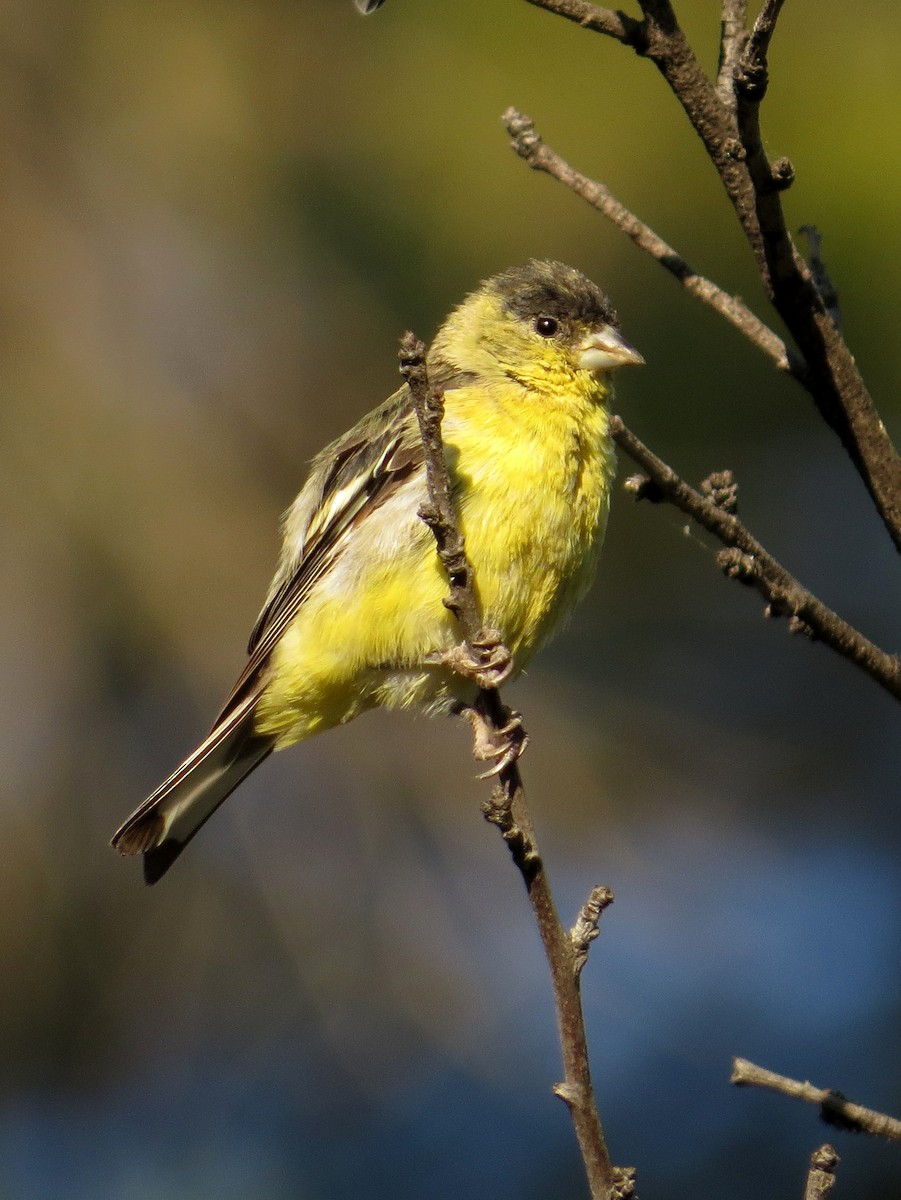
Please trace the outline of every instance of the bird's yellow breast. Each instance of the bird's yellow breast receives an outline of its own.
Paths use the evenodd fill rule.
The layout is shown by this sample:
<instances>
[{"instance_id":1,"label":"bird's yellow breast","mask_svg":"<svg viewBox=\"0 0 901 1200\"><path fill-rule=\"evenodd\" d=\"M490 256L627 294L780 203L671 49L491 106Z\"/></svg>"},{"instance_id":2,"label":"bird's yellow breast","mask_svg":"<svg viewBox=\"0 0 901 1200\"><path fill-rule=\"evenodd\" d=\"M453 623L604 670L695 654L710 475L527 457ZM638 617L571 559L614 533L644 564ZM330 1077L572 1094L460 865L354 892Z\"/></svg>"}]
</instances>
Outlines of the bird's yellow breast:
<instances>
[{"instance_id":1,"label":"bird's yellow breast","mask_svg":"<svg viewBox=\"0 0 901 1200\"><path fill-rule=\"evenodd\" d=\"M519 386L497 387L488 398L484 388L448 393L444 435L449 461L457 480L460 514L469 558L473 564L485 623L500 630L520 669L569 614L592 580L606 523L615 461L607 430L606 389L592 377L581 373L553 394L531 392Z\"/></svg>"},{"instance_id":2,"label":"bird's yellow breast","mask_svg":"<svg viewBox=\"0 0 901 1200\"><path fill-rule=\"evenodd\" d=\"M607 434L606 390L584 371L553 399L513 383L457 389L447 393L443 436L468 555L473 566L485 624L499 629L519 669L569 613L591 581L605 525L614 460ZM435 660L460 639L460 629L442 602L449 589L431 534L416 513L426 496L424 470L350 533L346 547L312 592L274 650L267 685L257 706L256 729L284 745L346 720L373 706L441 708L472 693L472 686Z\"/></svg>"}]
</instances>

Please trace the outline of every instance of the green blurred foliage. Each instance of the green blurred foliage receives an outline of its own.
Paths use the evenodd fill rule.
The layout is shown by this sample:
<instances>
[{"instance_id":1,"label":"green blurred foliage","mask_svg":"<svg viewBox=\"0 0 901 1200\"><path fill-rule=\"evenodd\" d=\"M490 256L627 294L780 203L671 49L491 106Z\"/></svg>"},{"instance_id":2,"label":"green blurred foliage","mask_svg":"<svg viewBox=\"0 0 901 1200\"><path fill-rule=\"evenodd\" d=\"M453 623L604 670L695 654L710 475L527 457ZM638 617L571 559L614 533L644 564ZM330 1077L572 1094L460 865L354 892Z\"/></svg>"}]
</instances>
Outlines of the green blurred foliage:
<instances>
[{"instance_id":1,"label":"green blurred foliage","mask_svg":"<svg viewBox=\"0 0 901 1200\"><path fill-rule=\"evenodd\" d=\"M5 495L0 528L3 686L0 832L8 853L0 887L0 958L12 986L0 998L4 1094L102 1091L158 1058L190 1061L200 1038L235 1050L245 1070L286 1031L303 1028L340 1086L346 1075L377 1100L406 1086L426 1045L490 1078L514 1068L517 1052L501 1038L520 952L512 948L495 976L483 932L520 919L521 899L500 849L480 823L463 730L378 714L267 764L153 893L105 847L115 826L202 732L236 671L277 551L277 521L317 449L396 387L396 338L408 325L428 337L451 305L488 273L536 255L569 260L607 287L648 367L621 380L620 409L636 430L691 479L728 465L738 472L746 521L809 584L889 649L897 644L897 564L848 463L802 393L579 200L526 168L508 149L499 114L512 102L571 163L600 179L702 270L773 319L716 178L660 76L626 49L514 0L392 0L366 21L344 0L168 0L151 6L112 0L10 0L0 16L0 244L0 458ZM568 632L513 694L534 734L526 769L540 823L565 874L621 884L673 841L794 837L809 819L868 845L898 844L885 785L896 765L893 704L851 668L759 621L759 605L715 575L706 537L685 538L675 513L633 507L617 495L601 580ZM793 158L798 180L785 201L792 225L815 222L841 299L848 336L890 429L899 426L898 231L901 14L886 0L855 16L838 0L787 4L771 54L772 84L762 112L768 150ZM708 67L715 62L719 7L709 0L685 0L676 6Z\"/></svg>"}]
</instances>

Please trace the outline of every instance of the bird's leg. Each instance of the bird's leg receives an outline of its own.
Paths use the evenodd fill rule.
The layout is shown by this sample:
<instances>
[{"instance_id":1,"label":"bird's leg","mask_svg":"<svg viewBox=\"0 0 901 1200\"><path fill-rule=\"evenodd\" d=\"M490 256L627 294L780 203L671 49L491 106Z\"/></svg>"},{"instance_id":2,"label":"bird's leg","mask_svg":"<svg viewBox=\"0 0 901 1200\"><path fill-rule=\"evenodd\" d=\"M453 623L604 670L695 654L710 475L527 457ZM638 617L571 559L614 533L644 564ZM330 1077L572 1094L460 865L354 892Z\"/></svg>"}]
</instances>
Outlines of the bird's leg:
<instances>
[{"instance_id":1,"label":"bird's leg","mask_svg":"<svg viewBox=\"0 0 901 1200\"><path fill-rule=\"evenodd\" d=\"M528 736L524 730L521 714L508 709L503 710L507 721L498 729L485 710L485 699L481 694L473 705L462 708L461 713L470 723L474 737L473 755L479 761L489 761L494 764L486 771L480 774L477 778L486 779L497 775L517 761L528 744Z\"/></svg>"},{"instance_id":2,"label":"bird's leg","mask_svg":"<svg viewBox=\"0 0 901 1200\"><path fill-rule=\"evenodd\" d=\"M496 689L509 679L514 669L513 655L503 642L500 632L491 628L483 628L471 645L459 644L444 652L441 658L442 663L475 682L481 689Z\"/></svg>"}]
</instances>

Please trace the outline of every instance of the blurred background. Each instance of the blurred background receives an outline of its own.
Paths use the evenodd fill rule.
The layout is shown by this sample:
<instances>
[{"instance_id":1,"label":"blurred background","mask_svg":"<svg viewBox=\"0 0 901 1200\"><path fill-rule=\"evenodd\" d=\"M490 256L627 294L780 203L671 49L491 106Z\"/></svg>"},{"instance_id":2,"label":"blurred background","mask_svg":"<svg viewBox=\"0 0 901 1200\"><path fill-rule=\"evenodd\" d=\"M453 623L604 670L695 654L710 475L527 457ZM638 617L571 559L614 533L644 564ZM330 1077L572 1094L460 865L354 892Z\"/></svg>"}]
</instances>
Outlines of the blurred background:
<instances>
[{"instance_id":1,"label":"blurred background","mask_svg":"<svg viewBox=\"0 0 901 1200\"><path fill-rule=\"evenodd\" d=\"M847 459L802 392L585 205L510 153L499 116L516 103L568 161L605 182L697 266L773 321L714 173L659 75L625 48L515 0L394 0L365 21L347 0L160 0L8 0L0 14L0 337L2 768L0 772L0 1195L6 1200L419 1197L537 1200L585 1194L567 1113L549 1092L560 1071L547 972L517 876L497 835L482 822L466 727L378 713L266 762L155 890L106 845L115 827L203 735L237 672L278 551L278 517L300 487L310 457L396 387L396 339L410 325L424 337L481 277L535 255L574 263L608 288L648 366L621 377L618 407L633 429L691 480L732 467L745 521L798 577L888 651L899 648L899 563ZM901 1115L899 706L852 666L763 617L759 599L717 575L710 540L668 509L633 505L618 487L600 579L570 627L509 694L532 732L524 777L562 912L569 920L596 881L617 892L583 979L600 1105L616 1162L638 1165L641 1195L800 1196L809 1152L831 1135L842 1157L840 1189L858 1200L899 1194L898 1150L821 1128L811 1108L727 1085L733 1053ZM790 155L798 178L786 201L791 223L819 226L850 342L889 427L901 441L898 217L901 12L884 0L854 19L840 0L796 0L780 20L763 118L769 153ZM687 0L676 5L707 66L715 66L719 4Z\"/></svg>"}]
</instances>

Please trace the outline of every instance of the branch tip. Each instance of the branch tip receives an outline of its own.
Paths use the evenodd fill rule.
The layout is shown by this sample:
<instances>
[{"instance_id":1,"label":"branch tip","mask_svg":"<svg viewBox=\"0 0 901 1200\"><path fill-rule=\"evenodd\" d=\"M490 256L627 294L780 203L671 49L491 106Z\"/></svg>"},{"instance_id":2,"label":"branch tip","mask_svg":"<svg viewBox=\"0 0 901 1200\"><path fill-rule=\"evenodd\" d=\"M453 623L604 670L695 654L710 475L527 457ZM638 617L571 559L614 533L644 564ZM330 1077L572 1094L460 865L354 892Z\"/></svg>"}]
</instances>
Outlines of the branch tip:
<instances>
[{"instance_id":1,"label":"branch tip","mask_svg":"<svg viewBox=\"0 0 901 1200\"><path fill-rule=\"evenodd\" d=\"M576 1088L563 1082L559 1082L552 1085L552 1092L559 1098L571 1109L578 1103L579 1097Z\"/></svg>"},{"instance_id":2,"label":"branch tip","mask_svg":"<svg viewBox=\"0 0 901 1200\"><path fill-rule=\"evenodd\" d=\"M661 490L650 477L642 473L636 473L626 478L623 484L623 489L637 502L644 500L654 504L663 502L665 498Z\"/></svg>"},{"instance_id":3,"label":"branch tip","mask_svg":"<svg viewBox=\"0 0 901 1200\"><path fill-rule=\"evenodd\" d=\"M785 156L781 156L771 163L771 178L774 191L784 191L791 187L795 180L795 171L792 162Z\"/></svg>"},{"instance_id":4,"label":"branch tip","mask_svg":"<svg viewBox=\"0 0 901 1200\"><path fill-rule=\"evenodd\" d=\"M540 137L531 118L509 106L502 117L514 150L532 169L543 172L564 185L625 233L635 245L650 255L690 293L714 310L768 356L779 369L787 372L803 383L808 373L802 356L784 342L754 314L740 298L729 294L698 272L670 245L617 199L603 183L587 177L574 169ZM744 157L745 149L737 138L731 137L723 143L736 160Z\"/></svg>"},{"instance_id":5,"label":"branch tip","mask_svg":"<svg viewBox=\"0 0 901 1200\"><path fill-rule=\"evenodd\" d=\"M824 1144L812 1153L805 1188L804 1200L824 1200L836 1182L835 1171L840 1159L834 1148L828 1144Z\"/></svg>"},{"instance_id":6,"label":"branch tip","mask_svg":"<svg viewBox=\"0 0 901 1200\"><path fill-rule=\"evenodd\" d=\"M591 943L598 937L600 916L614 901L614 894L607 885L597 885L592 889L581 910L570 932L570 939L573 951L573 970L577 979L587 960Z\"/></svg>"},{"instance_id":7,"label":"branch tip","mask_svg":"<svg viewBox=\"0 0 901 1200\"><path fill-rule=\"evenodd\" d=\"M632 1200L635 1195L635 1191L637 1176L637 1170L633 1167L615 1167L614 1172L614 1188L612 1200Z\"/></svg>"}]
</instances>

